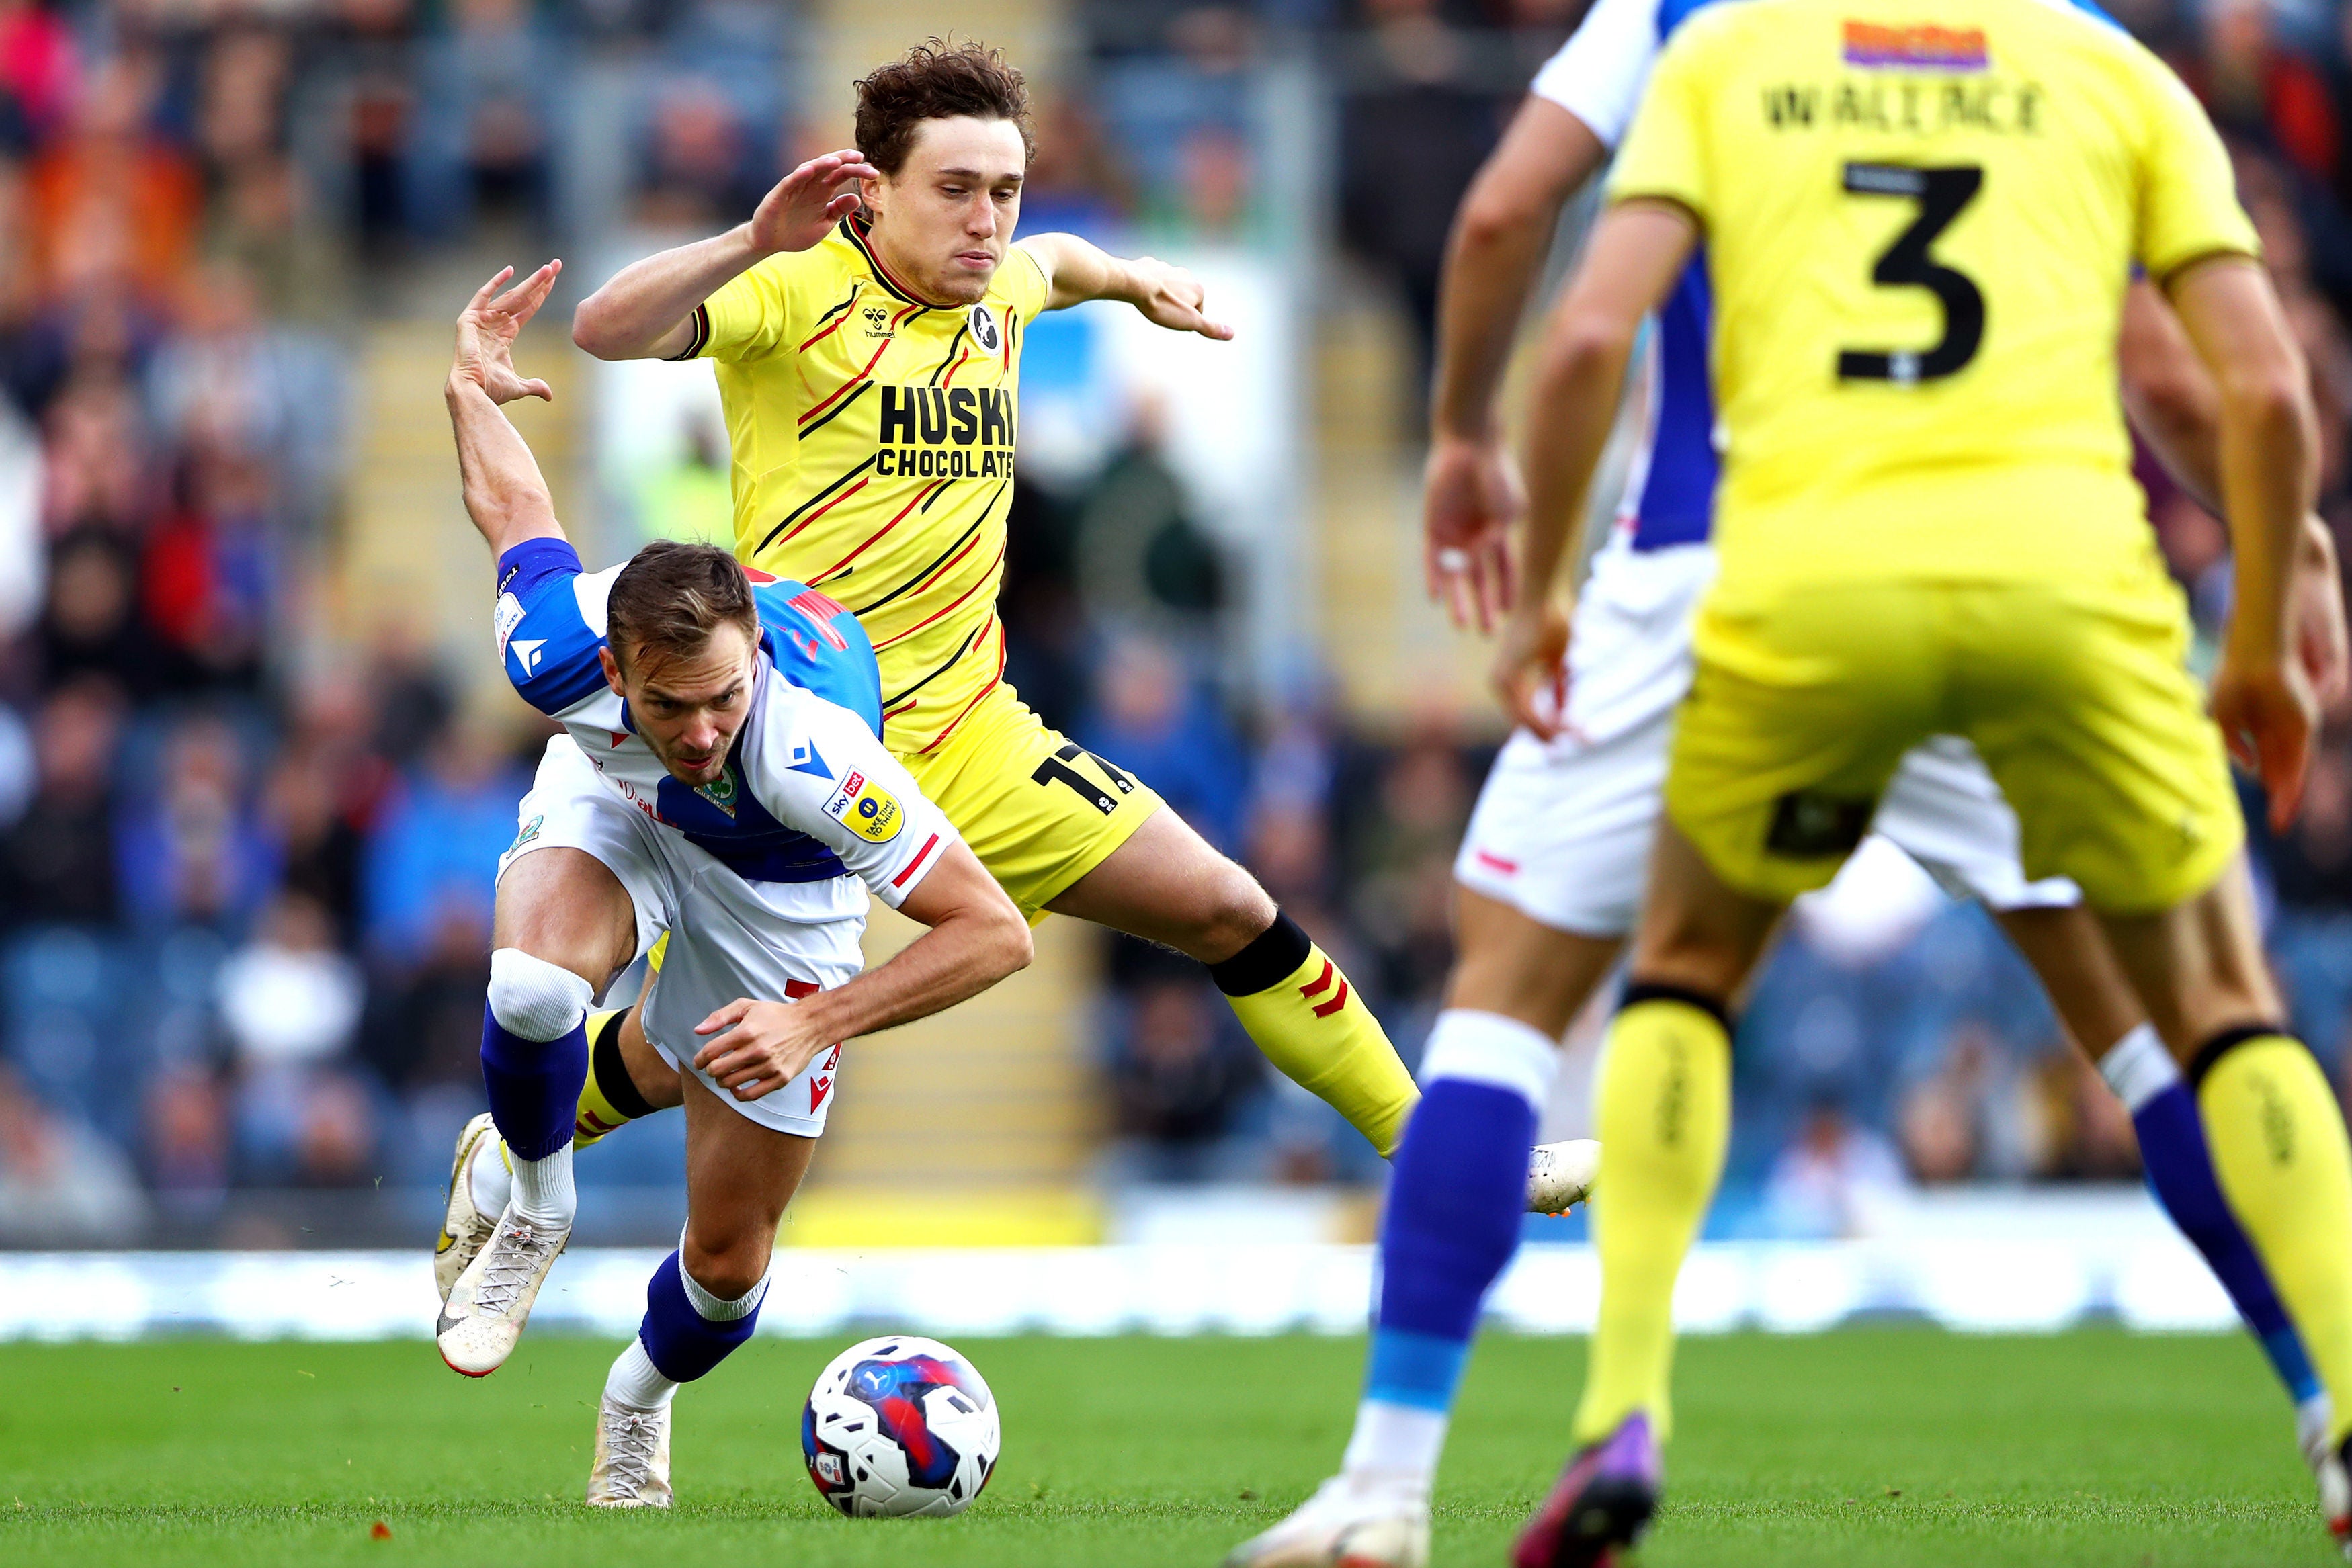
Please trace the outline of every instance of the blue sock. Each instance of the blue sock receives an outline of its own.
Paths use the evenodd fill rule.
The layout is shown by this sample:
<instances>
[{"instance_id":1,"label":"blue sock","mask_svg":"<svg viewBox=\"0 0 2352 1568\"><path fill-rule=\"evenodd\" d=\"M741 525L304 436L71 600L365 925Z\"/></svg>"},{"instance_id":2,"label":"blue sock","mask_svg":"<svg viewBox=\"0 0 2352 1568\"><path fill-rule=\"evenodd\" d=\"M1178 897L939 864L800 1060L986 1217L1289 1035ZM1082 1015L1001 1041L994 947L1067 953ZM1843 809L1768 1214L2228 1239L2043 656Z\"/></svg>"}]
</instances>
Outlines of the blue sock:
<instances>
[{"instance_id":1,"label":"blue sock","mask_svg":"<svg viewBox=\"0 0 2352 1568\"><path fill-rule=\"evenodd\" d=\"M578 1098L588 1072L589 1049L584 1019L564 1034L545 1041L523 1038L507 1030L486 1005L480 1057L490 1109L498 1130L515 1159L541 1160L562 1150L572 1138Z\"/></svg>"},{"instance_id":2,"label":"blue sock","mask_svg":"<svg viewBox=\"0 0 2352 1568\"><path fill-rule=\"evenodd\" d=\"M1381 1236L1381 1280L1378 1321L1372 1333L1363 1402L1346 1462L1349 1470L1396 1472L1423 1481L1432 1470L1486 1291L1507 1265L1517 1245L1526 1206L1527 1161L1536 1130L1536 1108L1552 1068L1552 1044L1532 1028L1495 1015L1449 1009L1438 1020L1423 1060L1424 1096L1413 1111L1398 1153Z\"/></svg>"},{"instance_id":3,"label":"blue sock","mask_svg":"<svg viewBox=\"0 0 2352 1568\"><path fill-rule=\"evenodd\" d=\"M646 1311L638 1335L651 1362L663 1377L677 1384L700 1378L752 1335L764 1293L764 1282L738 1302L719 1301L685 1277L679 1252L674 1251L660 1264L648 1284ZM706 1314L732 1312L732 1317Z\"/></svg>"},{"instance_id":4,"label":"blue sock","mask_svg":"<svg viewBox=\"0 0 2352 1568\"><path fill-rule=\"evenodd\" d=\"M2149 1027L2144 1025L2103 1059L2100 1069L2131 1111L2148 1186L2179 1229L2201 1253L2298 1406L2320 1394L2322 1385L2253 1247L2219 1189L2196 1101Z\"/></svg>"}]
</instances>

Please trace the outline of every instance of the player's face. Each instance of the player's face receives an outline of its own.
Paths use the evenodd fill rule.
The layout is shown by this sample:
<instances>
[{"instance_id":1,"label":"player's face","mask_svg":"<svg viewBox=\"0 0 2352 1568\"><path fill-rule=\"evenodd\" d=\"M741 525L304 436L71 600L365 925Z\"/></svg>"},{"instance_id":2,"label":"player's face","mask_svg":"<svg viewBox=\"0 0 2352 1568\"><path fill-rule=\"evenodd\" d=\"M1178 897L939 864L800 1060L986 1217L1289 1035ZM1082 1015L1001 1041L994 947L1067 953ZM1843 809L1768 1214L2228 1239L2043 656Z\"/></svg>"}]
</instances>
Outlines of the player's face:
<instances>
[{"instance_id":1,"label":"player's face","mask_svg":"<svg viewBox=\"0 0 2352 1568\"><path fill-rule=\"evenodd\" d=\"M1010 121L958 116L920 121L908 152L896 173L867 183L866 200L873 219L873 237L887 265L924 298L937 304L970 305L982 299L1015 233L1026 154L1019 128Z\"/></svg>"},{"instance_id":2,"label":"player's face","mask_svg":"<svg viewBox=\"0 0 2352 1568\"><path fill-rule=\"evenodd\" d=\"M607 649L602 651L608 684L626 700L636 732L673 777L692 788L719 779L730 747L751 710L755 672L751 641L740 628L730 624L719 627L696 653L681 657L630 660L624 669Z\"/></svg>"}]
</instances>

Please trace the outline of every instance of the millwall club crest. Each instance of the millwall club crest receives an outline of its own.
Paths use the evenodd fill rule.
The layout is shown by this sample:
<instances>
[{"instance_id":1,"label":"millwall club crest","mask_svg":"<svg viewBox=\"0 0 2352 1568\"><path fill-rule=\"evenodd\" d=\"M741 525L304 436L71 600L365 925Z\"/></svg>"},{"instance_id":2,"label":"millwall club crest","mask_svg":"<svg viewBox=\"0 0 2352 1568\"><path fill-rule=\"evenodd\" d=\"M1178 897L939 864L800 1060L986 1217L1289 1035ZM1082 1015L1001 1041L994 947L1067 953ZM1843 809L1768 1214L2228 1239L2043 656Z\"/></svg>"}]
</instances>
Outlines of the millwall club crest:
<instances>
[{"instance_id":1,"label":"millwall club crest","mask_svg":"<svg viewBox=\"0 0 2352 1568\"><path fill-rule=\"evenodd\" d=\"M694 792L726 814L731 821L736 815L737 789L732 774L723 771L719 777L708 785L696 786Z\"/></svg>"},{"instance_id":2,"label":"millwall club crest","mask_svg":"<svg viewBox=\"0 0 2352 1568\"><path fill-rule=\"evenodd\" d=\"M1003 344L993 315L985 304L976 304L970 310L969 324L974 341L984 353L996 353Z\"/></svg>"}]
</instances>

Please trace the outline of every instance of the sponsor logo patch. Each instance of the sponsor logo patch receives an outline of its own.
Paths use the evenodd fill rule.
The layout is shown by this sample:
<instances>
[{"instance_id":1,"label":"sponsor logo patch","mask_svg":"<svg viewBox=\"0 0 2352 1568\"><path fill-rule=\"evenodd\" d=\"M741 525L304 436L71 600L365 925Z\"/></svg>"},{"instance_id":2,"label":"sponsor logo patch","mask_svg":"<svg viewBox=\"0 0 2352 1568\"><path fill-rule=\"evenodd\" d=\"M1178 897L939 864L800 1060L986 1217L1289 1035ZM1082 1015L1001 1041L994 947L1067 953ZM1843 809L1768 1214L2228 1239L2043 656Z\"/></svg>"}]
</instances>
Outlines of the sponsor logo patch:
<instances>
[{"instance_id":1,"label":"sponsor logo patch","mask_svg":"<svg viewBox=\"0 0 2352 1568\"><path fill-rule=\"evenodd\" d=\"M1843 25L1843 58L1846 64L1865 68L1942 71L1981 71L1990 68L1986 35L1981 28L1955 28L1932 24L1893 25L1848 20Z\"/></svg>"},{"instance_id":2,"label":"sponsor logo patch","mask_svg":"<svg viewBox=\"0 0 2352 1568\"><path fill-rule=\"evenodd\" d=\"M523 618L525 612L519 600L510 592L501 592L495 604L493 622L497 650L501 662L505 658L509 638Z\"/></svg>"},{"instance_id":3,"label":"sponsor logo patch","mask_svg":"<svg viewBox=\"0 0 2352 1568\"><path fill-rule=\"evenodd\" d=\"M850 772L840 787L824 805L824 810L865 841L878 844L893 840L903 825L903 811L893 795L856 769Z\"/></svg>"}]
</instances>

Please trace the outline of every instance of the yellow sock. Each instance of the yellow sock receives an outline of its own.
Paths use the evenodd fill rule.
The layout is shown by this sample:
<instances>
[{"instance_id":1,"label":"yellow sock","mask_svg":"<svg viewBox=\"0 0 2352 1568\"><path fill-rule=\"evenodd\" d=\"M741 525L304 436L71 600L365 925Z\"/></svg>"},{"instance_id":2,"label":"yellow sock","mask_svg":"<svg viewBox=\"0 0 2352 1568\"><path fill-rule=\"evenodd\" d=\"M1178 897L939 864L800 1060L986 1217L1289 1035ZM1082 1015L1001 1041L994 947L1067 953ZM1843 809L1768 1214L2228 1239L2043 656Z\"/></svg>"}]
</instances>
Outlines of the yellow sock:
<instances>
[{"instance_id":1,"label":"yellow sock","mask_svg":"<svg viewBox=\"0 0 2352 1568\"><path fill-rule=\"evenodd\" d=\"M1392 1155L1420 1092L1381 1028L1343 973L1286 915L1278 915L1273 925L1235 956L1209 967L1247 1034L1283 1074L1336 1108L1384 1157Z\"/></svg>"},{"instance_id":2,"label":"yellow sock","mask_svg":"<svg viewBox=\"0 0 2352 1568\"><path fill-rule=\"evenodd\" d=\"M590 1046L590 1067L577 1103L573 1146L575 1150L589 1147L626 1123L651 1111L628 1077L619 1048L619 1029L628 1009L590 1013L586 1022Z\"/></svg>"},{"instance_id":3,"label":"yellow sock","mask_svg":"<svg viewBox=\"0 0 2352 1568\"><path fill-rule=\"evenodd\" d=\"M1638 989L1612 1023L1601 1068L1595 1129L1605 1153L1605 1176L1591 1198L1591 1223L1602 1268L1601 1299L1573 1437L1580 1445L1601 1440L1634 1410L1646 1411L1660 1439L1670 1430L1669 1378L1673 1350L1672 1303L1676 1277L1709 1204L1724 1162L1729 1126L1731 1042L1717 1015L1687 1000L1640 996Z\"/></svg>"},{"instance_id":4,"label":"yellow sock","mask_svg":"<svg viewBox=\"0 0 2352 1568\"><path fill-rule=\"evenodd\" d=\"M2221 1051L2198 1086L2198 1102L2221 1190L2253 1244L2336 1407L2331 1443L2340 1443L2352 1428L2352 1150L2336 1102L2318 1064L2299 1040L2267 1033Z\"/></svg>"}]
</instances>

